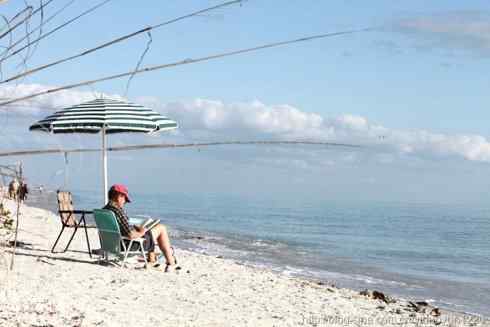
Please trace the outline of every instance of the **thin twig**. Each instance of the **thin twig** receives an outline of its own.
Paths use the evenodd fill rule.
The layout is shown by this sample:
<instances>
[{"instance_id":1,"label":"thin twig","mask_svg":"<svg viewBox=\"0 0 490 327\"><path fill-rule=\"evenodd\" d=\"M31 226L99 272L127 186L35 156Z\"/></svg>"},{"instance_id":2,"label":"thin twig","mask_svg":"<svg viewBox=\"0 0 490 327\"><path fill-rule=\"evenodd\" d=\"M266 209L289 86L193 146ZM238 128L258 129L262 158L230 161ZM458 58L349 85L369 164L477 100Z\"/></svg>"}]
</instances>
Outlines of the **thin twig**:
<instances>
[{"instance_id":1,"label":"thin twig","mask_svg":"<svg viewBox=\"0 0 490 327\"><path fill-rule=\"evenodd\" d=\"M23 73L15 76L10 77L0 82L1 83L7 83L19 78L26 76L51 67L73 60L108 47L129 39L139 35L164 26L189 18L196 16L205 12L208 12L220 8L243 2L245 0L233 0L235 1L230 1L214 6L203 9L186 15L178 17L162 23L144 28L134 32L117 38L97 46L81 52L77 54L39 66ZM0 63L6 59L8 58L0 59Z\"/></svg>"},{"instance_id":2,"label":"thin twig","mask_svg":"<svg viewBox=\"0 0 490 327\"><path fill-rule=\"evenodd\" d=\"M67 8L77 0L71 0L70 2L66 4L52 15L45 20L35 28L31 30L31 32L27 35L26 35L22 38L16 41L3 52L0 56L4 56L8 54L8 52L14 48L19 44L25 40L29 38L29 36L38 30L39 30L39 38L42 34L42 30L43 26L53 19Z\"/></svg>"},{"instance_id":3,"label":"thin twig","mask_svg":"<svg viewBox=\"0 0 490 327\"><path fill-rule=\"evenodd\" d=\"M30 6L26 8L15 16L13 19L14 19L19 15L25 11L30 10L32 11L31 12L27 17L16 24L14 25L6 31L4 33L0 34L0 39L9 34L22 24L31 17L42 10L44 7L50 4L50 3L55 0L48 0L48 2L44 4L44 6L42 6L33 11L32 10L33 8Z\"/></svg>"},{"instance_id":4,"label":"thin twig","mask_svg":"<svg viewBox=\"0 0 490 327\"><path fill-rule=\"evenodd\" d=\"M34 44L41 41L42 40L51 35L59 30L76 21L82 17L94 11L107 3L111 1L112 0L106 0L98 4L83 12L75 17L60 25L32 41L27 44L19 49L11 53L5 57L0 60L0 63L6 60Z\"/></svg>"},{"instance_id":5,"label":"thin twig","mask_svg":"<svg viewBox=\"0 0 490 327\"><path fill-rule=\"evenodd\" d=\"M10 26L5 32L0 35L0 39L8 35L12 34L13 30L15 30L17 27L22 25L24 21L30 18L32 13L32 6L28 6L26 3L26 7L19 12L13 17L9 20L9 24L13 22L25 12L28 12L29 10L29 13L24 19L17 23L13 26Z\"/></svg>"},{"instance_id":6,"label":"thin twig","mask_svg":"<svg viewBox=\"0 0 490 327\"><path fill-rule=\"evenodd\" d=\"M149 50L152 42L152 38L151 31L147 31L149 32L147 34L149 39L148 40L145 48L139 59L135 68L134 71L137 71L140 67L144 59L144 58ZM127 82L125 91L124 96L124 97L128 97L127 96L131 82L134 77L134 74L131 74Z\"/></svg>"},{"instance_id":7,"label":"thin twig","mask_svg":"<svg viewBox=\"0 0 490 327\"><path fill-rule=\"evenodd\" d=\"M29 60L34 54L37 48L39 43L36 43L32 49L30 48L27 49L26 57L25 61ZM44 7L43 0L40 0L40 7L42 8L40 12L40 26L43 26L44 22ZM31 31L30 31L26 28L26 30L27 43L30 43L30 34L31 36L33 30ZM42 34L42 27L40 30L40 37ZM28 22L26 22L26 27L27 27L28 26ZM26 64L26 70L27 68L27 62Z\"/></svg>"}]
</instances>

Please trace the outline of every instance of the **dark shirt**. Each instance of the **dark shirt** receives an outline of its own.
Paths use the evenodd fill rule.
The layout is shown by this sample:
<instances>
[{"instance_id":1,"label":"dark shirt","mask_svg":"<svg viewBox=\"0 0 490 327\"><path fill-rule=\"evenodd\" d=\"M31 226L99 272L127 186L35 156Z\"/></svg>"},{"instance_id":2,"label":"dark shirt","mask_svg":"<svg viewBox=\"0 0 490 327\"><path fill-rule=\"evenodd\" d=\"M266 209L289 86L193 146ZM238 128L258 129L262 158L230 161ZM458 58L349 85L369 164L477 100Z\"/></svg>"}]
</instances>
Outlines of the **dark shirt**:
<instances>
[{"instance_id":1,"label":"dark shirt","mask_svg":"<svg viewBox=\"0 0 490 327\"><path fill-rule=\"evenodd\" d=\"M128 217L123 209L115 206L110 203L110 202L102 209L110 210L114 213L119 225L120 230L122 235L126 237L129 237L131 230L132 230L129 224L129 220Z\"/></svg>"}]
</instances>

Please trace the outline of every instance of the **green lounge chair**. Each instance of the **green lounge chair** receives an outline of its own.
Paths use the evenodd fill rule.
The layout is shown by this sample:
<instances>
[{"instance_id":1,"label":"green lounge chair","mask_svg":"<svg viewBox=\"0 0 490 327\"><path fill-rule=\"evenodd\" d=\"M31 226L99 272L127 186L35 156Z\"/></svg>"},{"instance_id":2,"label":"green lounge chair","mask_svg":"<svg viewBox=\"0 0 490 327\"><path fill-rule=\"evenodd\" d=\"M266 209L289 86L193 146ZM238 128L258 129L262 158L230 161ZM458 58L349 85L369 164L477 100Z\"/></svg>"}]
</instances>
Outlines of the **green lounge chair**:
<instances>
[{"instance_id":1,"label":"green lounge chair","mask_svg":"<svg viewBox=\"0 0 490 327\"><path fill-rule=\"evenodd\" d=\"M105 261L109 262L109 255L112 254L123 260L122 261L121 267L125 267L126 260L129 254L140 254L143 256L145 263L145 267L148 264L145 250L143 244L144 238L131 239L121 235L117 220L113 212L109 210L99 209L94 209L93 213L99 235L101 248ZM133 244L137 245L137 249L133 251ZM130 241L127 246L125 241Z\"/></svg>"}]
</instances>

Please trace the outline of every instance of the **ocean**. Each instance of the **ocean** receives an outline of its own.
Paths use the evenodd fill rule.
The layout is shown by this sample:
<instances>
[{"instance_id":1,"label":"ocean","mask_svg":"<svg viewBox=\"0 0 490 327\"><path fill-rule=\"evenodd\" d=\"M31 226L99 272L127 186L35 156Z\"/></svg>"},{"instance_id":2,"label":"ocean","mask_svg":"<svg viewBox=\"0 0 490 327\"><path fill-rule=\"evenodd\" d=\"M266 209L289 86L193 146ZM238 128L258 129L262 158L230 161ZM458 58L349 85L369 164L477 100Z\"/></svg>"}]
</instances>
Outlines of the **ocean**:
<instances>
[{"instance_id":1,"label":"ocean","mask_svg":"<svg viewBox=\"0 0 490 327\"><path fill-rule=\"evenodd\" d=\"M427 301L437 306L461 312L473 313L490 317L490 206L368 202L331 201L263 198L258 196L241 196L217 194L190 194L174 193L146 194L132 192L133 202L126 207L130 216L145 216L158 217L169 227L172 242L179 247L213 255L219 255L249 264L269 268L281 273L315 279L358 290L375 289L397 297ZM78 208L88 209L100 206L100 199L95 197L94 192L74 191L74 200ZM56 209L55 192L33 194L28 203L51 209Z\"/></svg>"}]
</instances>

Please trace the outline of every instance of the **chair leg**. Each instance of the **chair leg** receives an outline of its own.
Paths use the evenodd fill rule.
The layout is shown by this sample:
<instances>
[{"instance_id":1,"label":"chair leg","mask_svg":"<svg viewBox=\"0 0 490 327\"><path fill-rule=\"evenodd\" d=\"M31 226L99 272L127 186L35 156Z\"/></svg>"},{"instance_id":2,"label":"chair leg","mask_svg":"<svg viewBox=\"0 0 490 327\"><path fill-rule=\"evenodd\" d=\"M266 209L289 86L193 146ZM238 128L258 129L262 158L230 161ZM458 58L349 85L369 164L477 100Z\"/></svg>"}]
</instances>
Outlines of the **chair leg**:
<instances>
[{"instance_id":1,"label":"chair leg","mask_svg":"<svg viewBox=\"0 0 490 327\"><path fill-rule=\"evenodd\" d=\"M54 250L65 228L65 225L63 225L61 230L51 250L51 253L55 253Z\"/></svg>"},{"instance_id":2,"label":"chair leg","mask_svg":"<svg viewBox=\"0 0 490 327\"><path fill-rule=\"evenodd\" d=\"M128 246L126 248L124 258L122 264L121 268L122 266L122 269L125 265L126 260L128 256L130 250L131 250L133 242L133 240L130 240L130 242Z\"/></svg>"},{"instance_id":3,"label":"chair leg","mask_svg":"<svg viewBox=\"0 0 490 327\"><path fill-rule=\"evenodd\" d=\"M145 241L139 241L139 246L144 259L145 265L146 268L148 265L147 257L146 253L144 249L143 242Z\"/></svg>"},{"instance_id":4,"label":"chair leg","mask_svg":"<svg viewBox=\"0 0 490 327\"><path fill-rule=\"evenodd\" d=\"M63 253L66 252L69 247L69 246L71 243L78 229L79 225L78 223L76 226L75 224L74 231L63 252Z\"/></svg>"},{"instance_id":5,"label":"chair leg","mask_svg":"<svg viewBox=\"0 0 490 327\"><path fill-rule=\"evenodd\" d=\"M80 222L84 221L83 222L83 227L85 231L86 240L88 249L88 252L91 259L92 257L90 245L88 234L85 218L85 214L82 214L82 216Z\"/></svg>"}]
</instances>

